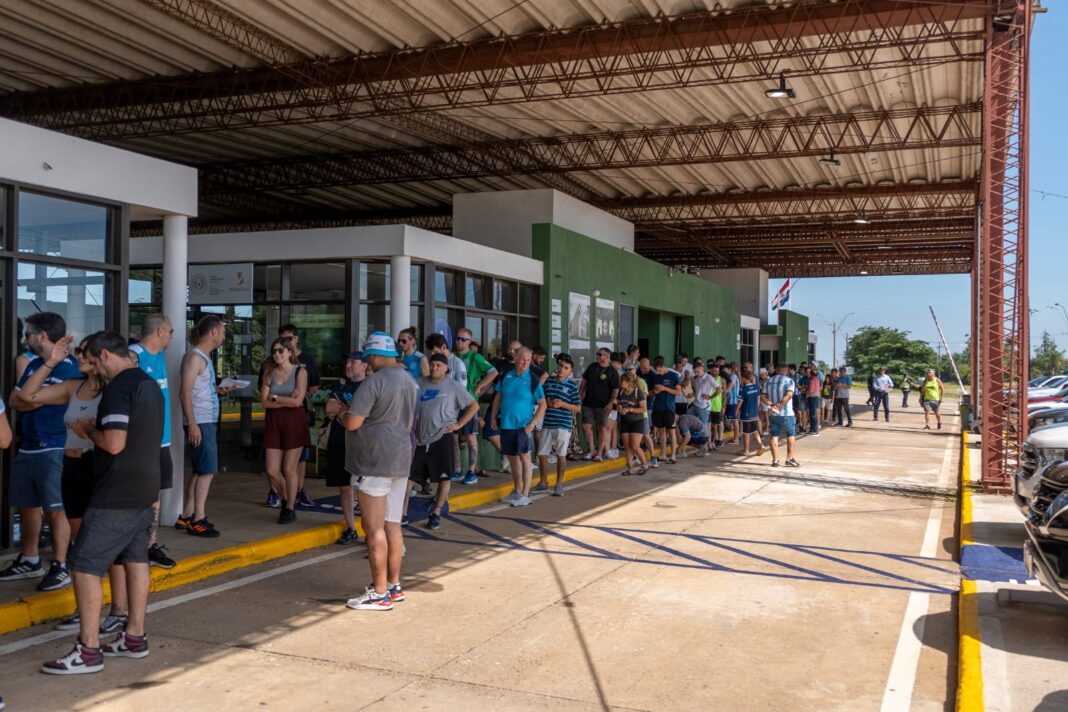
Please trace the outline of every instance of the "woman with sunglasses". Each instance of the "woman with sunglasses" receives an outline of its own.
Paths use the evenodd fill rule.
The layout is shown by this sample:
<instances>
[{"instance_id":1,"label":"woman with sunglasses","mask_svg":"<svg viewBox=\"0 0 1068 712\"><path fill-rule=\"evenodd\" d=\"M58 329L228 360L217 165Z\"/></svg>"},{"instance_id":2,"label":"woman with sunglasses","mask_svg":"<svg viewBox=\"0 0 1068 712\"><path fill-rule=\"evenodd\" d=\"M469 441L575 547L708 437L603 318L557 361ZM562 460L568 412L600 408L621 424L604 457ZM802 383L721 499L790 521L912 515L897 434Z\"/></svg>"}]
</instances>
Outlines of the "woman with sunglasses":
<instances>
[{"instance_id":1,"label":"woman with sunglasses","mask_svg":"<svg viewBox=\"0 0 1068 712\"><path fill-rule=\"evenodd\" d=\"M417 327L411 326L400 332L396 341L401 350L401 357L405 370L416 380L422 377L428 377L430 372L428 359L423 353L417 350L418 342Z\"/></svg>"},{"instance_id":2,"label":"woman with sunglasses","mask_svg":"<svg viewBox=\"0 0 1068 712\"><path fill-rule=\"evenodd\" d=\"M263 377L260 387L261 402L265 410L264 446L266 451L266 470L272 486L284 499L278 521L281 525L296 521L295 506L298 490L298 462L303 449L311 446L307 416L303 407L307 384L307 374L296 358L293 341L288 338L279 338L272 343L269 356L263 365Z\"/></svg>"}]
</instances>

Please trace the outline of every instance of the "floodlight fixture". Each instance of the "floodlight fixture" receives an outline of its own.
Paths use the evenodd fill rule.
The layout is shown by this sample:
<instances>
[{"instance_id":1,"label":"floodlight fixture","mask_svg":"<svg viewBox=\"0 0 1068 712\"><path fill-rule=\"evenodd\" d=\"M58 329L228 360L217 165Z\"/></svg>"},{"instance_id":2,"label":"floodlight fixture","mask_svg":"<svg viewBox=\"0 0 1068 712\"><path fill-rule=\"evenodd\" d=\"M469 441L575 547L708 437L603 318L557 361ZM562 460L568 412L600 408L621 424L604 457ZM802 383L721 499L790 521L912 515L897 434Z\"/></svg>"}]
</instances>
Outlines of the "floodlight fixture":
<instances>
[{"instance_id":1,"label":"floodlight fixture","mask_svg":"<svg viewBox=\"0 0 1068 712\"><path fill-rule=\"evenodd\" d=\"M781 72L778 86L774 88L765 90L765 94L767 98L778 99L795 99L796 95L793 89L787 85L785 74Z\"/></svg>"}]
</instances>

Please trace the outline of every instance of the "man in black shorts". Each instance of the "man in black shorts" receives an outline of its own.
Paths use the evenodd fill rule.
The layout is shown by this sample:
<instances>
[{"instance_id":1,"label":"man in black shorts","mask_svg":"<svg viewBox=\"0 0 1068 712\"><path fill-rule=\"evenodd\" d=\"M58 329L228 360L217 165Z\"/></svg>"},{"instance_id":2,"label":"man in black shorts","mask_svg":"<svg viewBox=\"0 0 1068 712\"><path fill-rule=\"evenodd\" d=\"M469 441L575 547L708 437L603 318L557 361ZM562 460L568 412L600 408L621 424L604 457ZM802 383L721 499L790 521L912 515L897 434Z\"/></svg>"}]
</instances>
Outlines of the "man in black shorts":
<instances>
[{"instance_id":1,"label":"man in black shorts","mask_svg":"<svg viewBox=\"0 0 1068 712\"><path fill-rule=\"evenodd\" d=\"M580 396L582 403L582 422L588 450L584 459L601 462L610 447L609 441L610 433L608 419L620 387L619 374L611 365L609 348L599 348L596 353L596 362L588 366L582 376L580 384ZM596 445L594 439L595 431L597 436Z\"/></svg>"},{"instance_id":2,"label":"man in black shorts","mask_svg":"<svg viewBox=\"0 0 1068 712\"><path fill-rule=\"evenodd\" d=\"M164 398L156 382L136 366L123 336L113 332L99 332L90 337L87 348L89 358L109 383L103 390L96 421L80 420L72 426L78 436L94 441L92 490L80 530L71 552L70 562L80 617L80 635L72 651L62 658L44 663L41 670L50 674L81 674L102 671L104 656L142 658L149 654L145 618L150 582L148 544L154 517L154 505L160 490L160 448L164 419ZM99 637L103 576L112 562L124 565L129 611L125 630L102 646Z\"/></svg>"},{"instance_id":3,"label":"man in black shorts","mask_svg":"<svg viewBox=\"0 0 1068 712\"><path fill-rule=\"evenodd\" d=\"M681 394L680 377L677 371L667 368L663 356L657 356L653 362L653 372L649 379L652 407L651 420L660 448L660 459L669 464L676 464L677 436L676 425L676 398Z\"/></svg>"},{"instance_id":4,"label":"man in black shorts","mask_svg":"<svg viewBox=\"0 0 1068 712\"><path fill-rule=\"evenodd\" d=\"M417 379L419 391L416 413L416 443L411 466L410 479L421 484L436 481L438 485L434 506L429 515L427 525L430 530L440 528L440 515L448 497L457 443L451 434L462 430L467 423L478 414L479 406L464 384L448 377L448 357L438 352L429 357L430 375Z\"/></svg>"},{"instance_id":5,"label":"man in black shorts","mask_svg":"<svg viewBox=\"0 0 1068 712\"><path fill-rule=\"evenodd\" d=\"M340 491L340 501L346 528L336 543L343 546L354 543L359 539L355 529L355 510L353 498L352 474L347 471L345 464L345 428L338 419L350 407L352 399L358 388L367 377L367 365L362 351L355 351L348 354L345 365L345 381L332 392L325 405L328 432L327 443L327 472L324 484L330 487L338 487Z\"/></svg>"}]
</instances>

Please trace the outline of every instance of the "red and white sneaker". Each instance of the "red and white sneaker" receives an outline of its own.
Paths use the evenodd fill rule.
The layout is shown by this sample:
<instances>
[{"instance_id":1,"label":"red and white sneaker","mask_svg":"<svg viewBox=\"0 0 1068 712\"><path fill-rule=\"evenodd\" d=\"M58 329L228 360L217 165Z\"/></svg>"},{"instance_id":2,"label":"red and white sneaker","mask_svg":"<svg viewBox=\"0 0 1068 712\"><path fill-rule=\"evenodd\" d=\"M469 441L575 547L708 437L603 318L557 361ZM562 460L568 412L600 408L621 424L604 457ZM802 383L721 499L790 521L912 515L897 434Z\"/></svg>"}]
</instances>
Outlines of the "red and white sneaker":
<instances>
[{"instance_id":1,"label":"red and white sneaker","mask_svg":"<svg viewBox=\"0 0 1068 712\"><path fill-rule=\"evenodd\" d=\"M150 653L147 638L147 634L142 636L134 636L124 631L119 633L110 641L101 645L102 656L111 657L144 658Z\"/></svg>"},{"instance_id":2,"label":"red and white sneaker","mask_svg":"<svg viewBox=\"0 0 1068 712\"><path fill-rule=\"evenodd\" d=\"M384 593L380 594L376 592L373 586L368 586L362 596L348 600L347 607L354 610L389 611L394 607L394 601L388 590Z\"/></svg>"},{"instance_id":3,"label":"red and white sneaker","mask_svg":"<svg viewBox=\"0 0 1068 712\"><path fill-rule=\"evenodd\" d=\"M83 645L80 640L77 640L72 651L63 657L43 664L40 669L42 673L60 675L87 674L101 671L104 667L103 654L101 648L89 648Z\"/></svg>"},{"instance_id":4,"label":"red and white sneaker","mask_svg":"<svg viewBox=\"0 0 1068 712\"><path fill-rule=\"evenodd\" d=\"M402 602L406 600L406 595L400 583L389 584L388 593L394 603Z\"/></svg>"}]
</instances>

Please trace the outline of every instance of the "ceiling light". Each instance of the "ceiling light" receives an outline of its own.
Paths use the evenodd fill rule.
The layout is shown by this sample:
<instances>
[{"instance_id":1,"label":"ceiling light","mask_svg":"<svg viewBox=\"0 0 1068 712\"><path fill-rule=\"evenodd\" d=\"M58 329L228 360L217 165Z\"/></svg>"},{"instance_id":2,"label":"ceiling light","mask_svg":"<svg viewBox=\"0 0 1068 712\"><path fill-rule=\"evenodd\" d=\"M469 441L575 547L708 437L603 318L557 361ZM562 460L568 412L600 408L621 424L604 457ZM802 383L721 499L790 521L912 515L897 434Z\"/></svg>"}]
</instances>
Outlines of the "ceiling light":
<instances>
[{"instance_id":1,"label":"ceiling light","mask_svg":"<svg viewBox=\"0 0 1068 712\"><path fill-rule=\"evenodd\" d=\"M779 85L775 88L766 90L765 93L766 97L776 99L794 99L796 96L794 90L787 85L785 75L784 73L780 75Z\"/></svg>"},{"instance_id":2,"label":"ceiling light","mask_svg":"<svg viewBox=\"0 0 1068 712\"><path fill-rule=\"evenodd\" d=\"M878 245L877 248L879 250L888 250L892 249L892 247L888 245Z\"/></svg>"},{"instance_id":3,"label":"ceiling light","mask_svg":"<svg viewBox=\"0 0 1068 712\"><path fill-rule=\"evenodd\" d=\"M840 160L835 157L833 151L827 156L819 158L819 164L827 166L840 166L841 164Z\"/></svg>"},{"instance_id":4,"label":"ceiling light","mask_svg":"<svg viewBox=\"0 0 1068 712\"><path fill-rule=\"evenodd\" d=\"M868 275L868 271L866 270L860 270L859 274L862 275Z\"/></svg>"},{"instance_id":5,"label":"ceiling light","mask_svg":"<svg viewBox=\"0 0 1068 712\"><path fill-rule=\"evenodd\" d=\"M862 213L852 221L856 224L865 225L870 224L870 220L866 217L866 213L862 212Z\"/></svg>"}]
</instances>

